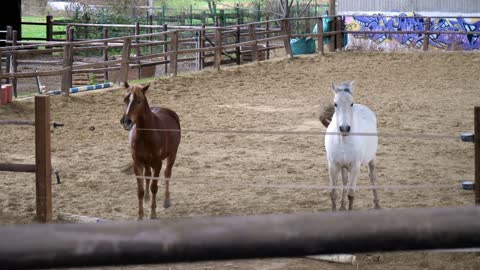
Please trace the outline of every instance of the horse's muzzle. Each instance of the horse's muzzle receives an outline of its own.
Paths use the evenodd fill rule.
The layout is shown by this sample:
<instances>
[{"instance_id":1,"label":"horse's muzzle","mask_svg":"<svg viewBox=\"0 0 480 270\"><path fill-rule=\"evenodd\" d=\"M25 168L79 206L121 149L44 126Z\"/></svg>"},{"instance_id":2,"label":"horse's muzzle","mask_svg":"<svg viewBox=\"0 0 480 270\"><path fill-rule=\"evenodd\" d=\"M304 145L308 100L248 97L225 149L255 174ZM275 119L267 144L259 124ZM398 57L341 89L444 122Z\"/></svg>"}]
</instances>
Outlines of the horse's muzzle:
<instances>
[{"instance_id":1,"label":"horse's muzzle","mask_svg":"<svg viewBox=\"0 0 480 270\"><path fill-rule=\"evenodd\" d=\"M133 121L126 115L125 115L121 118L120 122L124 129L128 131L130 131L132 129L133 125Z\"/></svg>"},{"instance_id":2,"label":"horse's muzzle","mask_svg":"<svg viewBox=\"0 0 480 270\"><path fill-rule=\"evenodd\" d=\"M340 126L339 129L341 133L345 133L349 133L351 128L349 125L345 125L347 126ZM346 134L344 134L345 137Z\"/></svg>"}]
</instances>

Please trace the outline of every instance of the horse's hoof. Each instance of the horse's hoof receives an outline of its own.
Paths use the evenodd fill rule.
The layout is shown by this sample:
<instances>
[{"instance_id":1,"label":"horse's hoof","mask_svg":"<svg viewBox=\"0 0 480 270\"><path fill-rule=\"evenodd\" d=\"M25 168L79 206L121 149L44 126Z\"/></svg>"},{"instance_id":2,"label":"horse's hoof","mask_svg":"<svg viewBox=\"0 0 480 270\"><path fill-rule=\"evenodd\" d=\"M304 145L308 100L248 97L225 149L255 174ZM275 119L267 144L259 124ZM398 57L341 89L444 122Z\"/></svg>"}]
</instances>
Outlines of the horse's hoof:
<instances>
[{"instance_id":1,"label":"horse's hoof","mask_svg":"<svg viewBox=\"0 0 480 270\"><path fill-rule=\"evenodd\" d=\"M157 219L157 217L156 213L152 213L150 216L150 219Z\"/></svg>"},{"instance_id":2,"label":"horse's hoof","mask_svg":"<svg viewBox=\"0 0 480 270\"><path fill-rule=\"evenodd\" d=\"M164 201L163 206L165 209L168 209L171 205L170 199L168 199Z\"/></svg>"}]
</instances>

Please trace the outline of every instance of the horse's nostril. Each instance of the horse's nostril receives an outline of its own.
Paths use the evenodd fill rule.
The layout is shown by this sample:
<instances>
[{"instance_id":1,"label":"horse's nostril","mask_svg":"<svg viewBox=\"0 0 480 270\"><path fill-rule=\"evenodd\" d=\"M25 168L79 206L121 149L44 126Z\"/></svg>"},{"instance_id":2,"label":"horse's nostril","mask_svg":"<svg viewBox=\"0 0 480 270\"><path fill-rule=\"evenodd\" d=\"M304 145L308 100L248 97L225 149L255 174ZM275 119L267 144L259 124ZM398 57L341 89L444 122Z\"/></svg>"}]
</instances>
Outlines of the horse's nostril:
<instances>
[{"instance_id":1,"label":"horse's nostril","mask_svg":"<svg viewBox=\"0 0 480 270\"><path fill-rule=\"evenodd\" d=\"M129 119L127 119L126 122L127 125L131 125L132 123L133 122Z\"/></svg>"}]
</instances>

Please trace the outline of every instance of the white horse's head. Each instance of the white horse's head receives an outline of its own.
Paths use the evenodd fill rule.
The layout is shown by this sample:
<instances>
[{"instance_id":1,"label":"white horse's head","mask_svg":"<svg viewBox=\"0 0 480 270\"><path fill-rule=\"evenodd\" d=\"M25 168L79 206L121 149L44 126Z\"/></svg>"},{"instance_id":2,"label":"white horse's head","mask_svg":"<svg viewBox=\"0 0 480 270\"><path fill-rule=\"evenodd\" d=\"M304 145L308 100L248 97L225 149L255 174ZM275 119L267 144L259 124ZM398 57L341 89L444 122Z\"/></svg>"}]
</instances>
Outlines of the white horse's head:
<instances>
[{"instance_id":1,"label":"white horse's head","mask_svg":"<svg viewBox=\"0 0 480 270\"><path fill-rule=\"evenodd\" d=\"M334 100L335 113L334 116L340 132L345 133L350 132L353 118L353 106L354 102L353 93L353 89L354 81L349 82L344 82L338 85L332 84L332 89L335 95Z\"/></svg>"}]
</instances>

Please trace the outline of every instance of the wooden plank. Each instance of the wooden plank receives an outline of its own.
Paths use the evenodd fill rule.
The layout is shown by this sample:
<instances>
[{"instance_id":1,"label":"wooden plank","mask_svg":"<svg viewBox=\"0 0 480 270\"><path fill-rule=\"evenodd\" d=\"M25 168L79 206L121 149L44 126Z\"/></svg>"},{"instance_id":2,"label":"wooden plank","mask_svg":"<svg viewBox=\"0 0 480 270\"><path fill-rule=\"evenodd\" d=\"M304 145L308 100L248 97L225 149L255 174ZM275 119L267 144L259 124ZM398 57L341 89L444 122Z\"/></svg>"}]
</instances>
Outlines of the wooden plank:
<instances>
[{"instance_id":1,"label":"wooden plank","mask_svg":"<svg viewBox=\"0 0 480 270\"><path fill-rule=\"evenodd\" d=\"M475 203L476 205L480 205L480 106L476 106L474 109L474 128L475 156Z\"/></svg>"},{"instance_id":2,"label":"wooden plank","mask_svg":"<svg viewBox=\"0 0 480 270\"><path fill-rule=\"evenodd\" d=\"M35 173L36 171L36 165L34 164L16 164L0 163L0 171L15 172L22 172Z\"/></svg>"},{"instance_id":3,"label":"wooden plank","mask_svg":"<svg viewBox=\"0 0 480 270\"><path fill-rule=\"evenodd\" d=\"M51 177L52 172L51 163L51 151L50 128L50 103L49 96L39 95L35 97L35 140L36 180L36 212L38 221L45 223L52 221L52 200Z\"/></svg>"}]
</instances>

